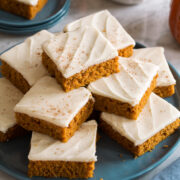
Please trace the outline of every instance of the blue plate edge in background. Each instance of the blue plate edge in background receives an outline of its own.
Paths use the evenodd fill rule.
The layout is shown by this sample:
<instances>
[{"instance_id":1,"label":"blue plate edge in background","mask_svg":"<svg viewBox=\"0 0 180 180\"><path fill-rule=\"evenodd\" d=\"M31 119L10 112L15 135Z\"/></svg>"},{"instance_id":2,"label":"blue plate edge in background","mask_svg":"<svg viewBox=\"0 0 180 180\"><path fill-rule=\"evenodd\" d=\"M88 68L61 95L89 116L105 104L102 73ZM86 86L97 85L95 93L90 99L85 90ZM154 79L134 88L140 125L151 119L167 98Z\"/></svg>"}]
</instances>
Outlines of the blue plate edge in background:
<instances>
[{"instance_id":1,"label":"blue plate edge in background","mask_svg":"<svg viewBox=\"0 0 180 180\"><path fill-rule=\"evenodd\" d=\"M2 32L8 34L25 34L29 35L37 32L44 29L48 29L54 26L61 20L66 16L69 11L70 5L70 0L66 0L65 5L60 9L61 13L58 13L60 14L46 23L42 24L41 23L36 25L36 26L20 27L11 27L13 28L8 27L4 26L6 27L1 26L1 23L0 26L0 32Z\"/></svg>"},{"instance_id":2,"label":"blue plate edge in background","mask_svg":"<svg viewBox=\"0 0 180 180\"><path fill-rule=\"evenodd\" d=\"M57 19L52 20L50 23L41 25L39 26L27 28L22 29L18 30L5 29L1 27L0 28L0 32L2 32L8 34L13 34L15 35L22 34L20 35L29 34L27 35L35 33L44 29L48 29L54 26L62 20L68 13L68 11L64 11L64 13L57 17Z\"/></svg>"},{"instance_id":3,"label":"blue plate edge in background","mask_svg":"<svg viewBox=\"0 0 180 180\"><path fill-rule=\"evenodd\" d=\"M44 24L52 20L61 14L63 10L64 12L64 10L68 11L70 5L70 1L72 0L66 0L66 1L61 9L55 14L44 20L36 22L32 22L31 20L28 20L24 23L20 22L22 23L15 23L11 22L11 23L1 20L0 19L0 23L1 25L10 26L25 27L26 27L38 25ZM43 9L42 10L43 12Z\"/></svg>"},{"instance_id":4,"label":"blue plate edge in background","mask_svg":"<svg viewBox=\"0 0 180 180\"><path fill-rule=\"evenodd\" d=\"M0 28L6 29L21 30L21 31L25 29L30 29L35 28L46 25L47 24L49 24L54 22L63 17L67 14L70 6L70 2L69 4L68 2L66 8L62 8L61 11L61 13L57 16L49 21L45 23L39 23L35 25L31 26L24 26L20 27L16 26L7 26L1 25L1 22L0 24Z\"/></svg>"}]
</instances>

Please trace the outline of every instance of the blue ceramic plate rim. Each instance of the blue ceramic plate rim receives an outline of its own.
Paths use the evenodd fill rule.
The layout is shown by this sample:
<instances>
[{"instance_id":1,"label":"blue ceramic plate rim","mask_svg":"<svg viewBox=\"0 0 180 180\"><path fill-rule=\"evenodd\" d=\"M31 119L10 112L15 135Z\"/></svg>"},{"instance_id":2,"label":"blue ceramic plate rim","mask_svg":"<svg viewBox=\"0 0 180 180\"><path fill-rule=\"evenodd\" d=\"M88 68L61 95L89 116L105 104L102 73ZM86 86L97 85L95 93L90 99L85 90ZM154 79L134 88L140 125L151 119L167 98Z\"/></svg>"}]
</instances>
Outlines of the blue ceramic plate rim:
<instances>
[{"instance_id":1,"label":"blue ceramic plate rim","mask_svg":"<svg viewBox=\"0 0 180 180\"><path fill-rule=\"evenodd\" d=\"M44 20L36 22L32 22L29 20L26 21L28 22L21 23L5 22L7 21L0 20L0 24L2 25L11 26L17 26L22 27L33 26L43 24L48 22L52 20L58 16L62 14L61 13L65 10L66 11L68 11L70 4L70 0L66 0L62 8L55 14Z\"/></svg>"},{"instance_id":2,"label":"blue ceramic plate rim","mask_svg":"<svg viewBox=\"0 0 180 180\"><path fill-rule=\"evenodd\" d=\"M57 21L61 20L62 16L63 18L65 14L66 15L67 12L64 12L64 13L57 17L51 21L47 23L44 24L31 27L19 28L10 28L4 27L0 25L0 29L5 30L3 31L7 31L11 32L9 31L13 32L14 31L19 32L23 32L36 30L40 28L44 28L48 26L50 26L57 22Z\"/></svg>"},{"instance_id":3,"label":"blue ceramic plate rim","mask_svg":"<svg viewBox=\"0 0 180 180\"><path fill-rule=\"evenodd\" d=\"M70 2L65 10L64 8L59 15L49 21L48 22L39 24L32 26L17 27L13 26L1 25L1 22L0 25L0 29L3 29L5 31L11 31L9 32L16 31L23 31L21 32L28 30L28 31L41 28L42 27L50 26L56 22L64 17L68 12L70 6Z\"/></svg>"},{"instance_id":4,"label":"blue ceramic plate rim","mask_svg":"<svg viewBox=\"0 0 180 180\"><path fill-rule=\"evenodd\" d=\"M169 149L167 153L161 158L153 164L149 166L143 170L142 170L139 172L124 179L125 180L130 180L138 177L148 172L156 167L165 161L176 149L180 144L180 138L179 136L177 140L174 144L171 149ZM5 165L4 167L1 163L0 165L0 170L1 170L6 173L12 176L13 177L17 178L21 180L30 180L30 178L29 177L25 177L21 172L14 170L8 169ZM174 72L180 79L180 75L179 72L175 69L176 68L169 63L170 69L171 68L173 72L174 70ZM137 48L144 48L145 46L137 42L136 41L136 45L139 47ZM19 43L15 45L14 45L11 47L0 53L0 55L2 54L13 47L19 44ZM43 178L43 177L41 178L40 176L40 179L44 179ZM44 178L45 179L49 180L48 179L48 178Z\"/></svg>"},{"instance_id":5,"label":"blue ceramic plate rim","mask_svg":"<svg viewBox=\"0 0 180 180\"><path fill-rule=\"evenodd\" d=\"M51 21L45 24L40 25L38 26L23 28L16 29L6 28L1 27L1 24L0 27L0 32L15 34L21 34L30 33L34 33L44 29L48 29L54 26L67 15L68 11L63 11L63 14L62 14Z\"/></svg>"}]
</instances>

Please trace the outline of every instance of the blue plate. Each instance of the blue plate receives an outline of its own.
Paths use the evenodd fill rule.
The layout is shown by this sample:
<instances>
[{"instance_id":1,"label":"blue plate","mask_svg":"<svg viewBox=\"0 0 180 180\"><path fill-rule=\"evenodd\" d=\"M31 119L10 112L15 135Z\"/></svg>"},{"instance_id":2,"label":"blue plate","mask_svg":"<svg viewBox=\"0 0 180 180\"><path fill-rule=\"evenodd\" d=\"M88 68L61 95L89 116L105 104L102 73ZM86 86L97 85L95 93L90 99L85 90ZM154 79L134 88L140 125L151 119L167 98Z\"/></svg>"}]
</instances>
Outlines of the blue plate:
<instances>
[{"instance_id":1,"label":"blue plate","mask_svg":"<svg viewBox=\"0 0 180 180\"><path fill-rule=\"evenodd\" d=\"M57 17L64 13L64 11L68 11L70 3L70 0L49 0L45 7L43 8L41 12L38 13L36 17L32 20L28 20L22 17L3 11L0 10L0 17L1 17L0 21L0 25L6 26L7 28L10 27L25 27L34 26L47 23Z\"/></svg>"},{"instance_id":2,"label":"blue plate","mask_svg":"<svg viewBox=\"0 0 180 180\"><path fill-rule=\"evenodd\" d=\"M16 27L8 27L1 25L0 26L0 31L5 33L16 34L30 34L35 33L39 31L44 29L48 29L53 26L57 24L60 20L62 20L68 12L69 11L63 10L61 14L47 23L34 26L24 27L25 28L20 27L22 28Z\"/></svg>"},{"instance_id":3,"label":"blue plate","mask_svg":"<svg viewBox=\"0 0 180 180\"><path fill-rule=\"evenodd\" d=\"M118 180L120 179L127 180L135 178L151 170L156 167L169 157L174 151L180 143L180 130L177 130L176 132L158 145L156 147L152 152L149 152L135 160L129 152L125 150L118 144L102 133L100 131L101 138L97 145L97 152L98 160L96 163L96 167L94 177L92 180L98 180L102 178L109 180ZM13 140L7 143L0 143L0 169L5 172L18 179L23 180L30 180L27 176L27 169L28 161L27 157L29 150L30 136L26 136L18 139ZM177 81L176 94L171 97L167 98L166 100L174 105L174 106L179 107L179 103L180 101L179 97L180 89L180 76L174 67L170 65L172 71ZM31 180L67 180L63 178L53 178L33 177ZM138 43L137 43L135 48L140 48L145 47ZM163 148L164 145L168 145L168 148ZM122 157L119 155L122 154Z\"/></svg>"}]
</instances>

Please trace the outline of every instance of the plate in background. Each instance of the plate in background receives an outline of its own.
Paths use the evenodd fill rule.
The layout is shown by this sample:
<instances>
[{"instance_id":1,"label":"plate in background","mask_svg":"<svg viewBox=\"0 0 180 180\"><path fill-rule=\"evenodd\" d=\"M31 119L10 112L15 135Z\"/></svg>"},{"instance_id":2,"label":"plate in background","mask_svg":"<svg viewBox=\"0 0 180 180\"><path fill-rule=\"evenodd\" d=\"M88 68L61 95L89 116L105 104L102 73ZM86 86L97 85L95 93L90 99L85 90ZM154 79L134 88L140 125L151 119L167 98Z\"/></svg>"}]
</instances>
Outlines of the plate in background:
<instances>
[{"instance_id":1,"label":"plate in background","mask_svg":"<svg viewBox=\"0 0 180 180\"><path fill-rule=\"evenodd\" d=\"M94 177L89 180L99 180L100 178L104 178L104 180L115 180L119 179L128 180L135 178L151 170L159 165L169 157L174 151L180 143L180 128L176 132L158 145L156 147L152 152L149 152L138 158L134 159L132 155L118 144L110 139L109 137L102 133L99 133L101 137L97 144L97 150L98 162L97 160L95 170ZM27 178L27 169L28 161L27 157L29 150L30 136L26 136L18 139L13 140L7 143L0 143L0 170L1 170L18 179L23 180L68 180L65 178L47 178L39 177ZM179 96L180 90L180 76L174 67L170 65L172 71L177 82L176 89L176 94L166 99L170 103L179 108L179 104L180 100ZM137 42L136 48L140 48L145 47ZM164 145L168 145L168 148L163 148Z\"/></svg>"},{"instance_id":2,"label":"plate in background","mask_svg":"<svg viewBox=\"0 0 180 180\"><path fill-rule=\"evenodd\" d=\"M24 18L23 17L12 14L5 11L0 10L0 17L1 17L0 21L0 25L8 28L13 27L25 27L34 26L47 23L57 17L61 15L64 11L68 11L69 9L70 4L70 0L49 0L47 4L45 6L37 15L33 20L29 20Z\"/></svg>"},{"instance_id":3,"label":"plate in background","mask_svg":"<svg viewBox=\"0 0 180 180\"><path fill-rule=\"evenodd\" d=\"M69 11L63 10L61 14L47 23L34 26L24 27L10 27L12 28L0 25L0 32L2 32L12 34L32 34L44 29L48 29L52 27L57 24L60 20L62 20L68 12Z\"/></svg>"}]
</instances>

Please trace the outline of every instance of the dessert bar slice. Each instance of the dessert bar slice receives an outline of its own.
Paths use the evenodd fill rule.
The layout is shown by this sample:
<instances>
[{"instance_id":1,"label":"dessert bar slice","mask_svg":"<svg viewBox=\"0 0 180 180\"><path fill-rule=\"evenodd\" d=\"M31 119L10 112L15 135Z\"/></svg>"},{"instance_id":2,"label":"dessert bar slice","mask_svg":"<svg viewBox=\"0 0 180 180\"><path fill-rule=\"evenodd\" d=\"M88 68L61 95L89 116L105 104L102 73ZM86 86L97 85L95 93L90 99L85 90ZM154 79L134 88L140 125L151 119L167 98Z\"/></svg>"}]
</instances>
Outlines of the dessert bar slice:
<instances>
[{"instance_id":1,"label":"dessert bar slice","mask_svg":"<svg viewBox=\"0 0 180 180\"><path fill-rule=\"evenodd\" d=\"M52 34L47 31L43 30L30 37L27 39L22 43L10 49L1 55L0 58L2 62L1 72L3 76L4 76L8 79L19 89L24 93L26 93L36 82L38 80L42 77L48 74L48 73L42 64L41 57L42 49L41 47L43 42L44 42L53 36L53 34Z\"/></svg>"},{"instance_id":2,"label":"dessert bar slice","mask_svg":"<svg viewBox=\"0 0 180 180\"><path fill-rule=\"evenodd\" d=\"M95 168L95 161L97 161L96 152L96 143L97 129L97 125L96 121L92 120L82 124L78 131L76 131L73 137L67 142L63 143L50 137L46 135L35 132L33 132L31 142L31 147L30 152L28 157L29 161L28 170L28 174L30 177L34 176L55 177L78 178L88 178L93 177L93 171Z\"/></svg>"},{"instance_id":3,"label":"dessert bar slice","mask_svg":"<svg viewBox=\"0 0 180 180\"><path fill-rule=\"evenodd\" d=\"M147 152L155 148L155 146L165 139L175 131L180 125L180 112L173 106L164 100L160 97L152 93L146 105L140 115L136 121L132 121L126 118L112 114L107 113L103 112L101 115L100 126L109 136L120 144L126 149L132 153L136 156L140 156Z\"/></svg>"},{"instance_id":4,"label":"dessert bar slice","mask_svg":"<svg viewBox=\"0 0 180 180\"><path fill-rule=\"evenodd\" d=\"M65 26L64 30L65 32L69 31L73 31L79 28L81 28L87 26L94 26L98 28L103 34L112 44L117 51L118 49L119 56L128 57L132 55L133 53L133 47L135 46L135 42L132 38L124 29L115 17L111 15L111 14L108 10L104 10L88 16L87 16L70 23Z\"/></svg>"},{"instance_id":5,"label":"dessert bar slice","mask_svg":"<svg viewBox=\"0 0 180 180\"><path fill-rule=\"evenodd\" d=\"M176 83L176 82L170 70L164 54L164 48L160 47L150 47L152 48L147 48L135 49L132 57L137 58L142 61L147 62L149 62L155 64L160 67L159 68L158 75L156 87L154 90L154 92L158 95L162 97L167 97L172 95L175 93L175 89L174 87Z\"/></svg>"},{"instance_id":6,"label":"dessert bar slice","mask_svg":"<svg viewBox=\"0 0 180 180\"><path fill-rule=\"evenodd\" d=\"M96 81L91 83L88 88L92 93L95 98L95 110L112 113L136 120L139 114L142 110L146 103L151 93L154 89L156 85L157 74L158 66L151 63L142 62L135 59L129 58L124 58L120 57L119 60L120 72L112 75L108 77L102 78Z\"/></svg>"},{"instance_id":7,"label":"dessert bar slice","mask_svg":"<svg viewBox=\"0 0 180 180\"><path fill-rule=\"evenodd\" d=\"M28 19L33 19L40 10L44 7L48 0L0 0L0 9L4 10L17 15L22 16Z\"/></svg>"},{"instance_id":8,"label":"dessert bar slice","mask_svg":"<svg viewBox=\"0 0 180 180\"><path fill-rule=\"evenodd\" d=\"M42 56L43 63L51 75L54 75L57 81L62 85L63 89L67 92L73 89L81 87L86 85L100 78L105 76L109 76L110 74L119 72L118 57L117 51L105 37L94 27L87 27L85 28L76 30L76 31L64 33L57 35L44 44L43 47L44 52Z\"/></svg>"},{"instance_id":9,"label":"dessert bar slice","mask_svg":"<svg viewBox=\"0 0 180 180\"><path fill-rule=\"evenodd\" d=\"M42 133L50 136L60 140L64 142L68 141L69 139L86 119L88 118L91 113L93 109L94 101L90 92L86 88L82 88L76 89L68 93L65 93L60 85L56 81L55 79L48 76L45 76L36 83L25 95L21 100L15 107L15 111L16 115L17 123L25 129Z\"/></svg>"},{"instance_id":10,"label":"dessert bar slice","mask_svg":"<svg viewBox=\"0 0 180 180\"><path fill-rule=\"evenodd\" d=\"M4 142L14 138L18 136L22 136L27 133L26 132L23 128L18 125L17 126L16 120L14 116L14 110L13 112L14 107L20 100L23 96L23 94L6 79L4 78L0 78L0 142Z\"/></svg>"}]
</instances>

